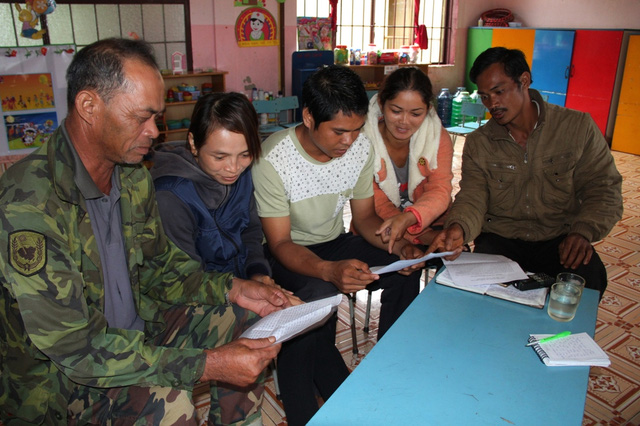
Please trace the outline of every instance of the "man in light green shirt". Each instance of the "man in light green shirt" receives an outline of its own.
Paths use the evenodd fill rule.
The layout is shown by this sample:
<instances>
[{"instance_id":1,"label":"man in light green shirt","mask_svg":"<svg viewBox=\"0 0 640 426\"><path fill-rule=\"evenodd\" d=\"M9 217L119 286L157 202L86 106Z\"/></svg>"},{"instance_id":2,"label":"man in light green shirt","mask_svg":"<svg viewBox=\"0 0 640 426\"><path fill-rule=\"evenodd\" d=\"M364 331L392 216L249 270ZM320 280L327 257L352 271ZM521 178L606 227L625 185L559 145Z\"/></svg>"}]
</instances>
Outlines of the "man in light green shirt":
<instances>
[{"instance_id":1,"label":"man in light green shirt","mask_svg":"<svg viewBox=\"0 0 640 426\"><path fill-rule=\"evenodd\" d=\"M390 264L400 258L415 258L423 255L420 250L405 240L395 242L392 255L387 252L387 242L375 233L383 222L375 213L373 195L373 155L369 140L360 131L364 125L368 107L368 99L361 80L353 71L341 66L331 66L318 71L307 79L302 92L303 124L274 134L264 142L262 156L252 169L258 212L262 221L275 281L306 302L338 293L351 293L366 288L383 288L382 303L378 333L380 339L418 293L420 276L419 265L412 270L379 276L370 272L369 266ZM325 401L349 373L335 345L335 319L322 327L283 345L278 365L280 387L289 424L304 424L317 409L314 393L315 386ZM350 203L353 227L359 235L344 232L343 211L346 202Z\"/></svg>"}]
</instances>

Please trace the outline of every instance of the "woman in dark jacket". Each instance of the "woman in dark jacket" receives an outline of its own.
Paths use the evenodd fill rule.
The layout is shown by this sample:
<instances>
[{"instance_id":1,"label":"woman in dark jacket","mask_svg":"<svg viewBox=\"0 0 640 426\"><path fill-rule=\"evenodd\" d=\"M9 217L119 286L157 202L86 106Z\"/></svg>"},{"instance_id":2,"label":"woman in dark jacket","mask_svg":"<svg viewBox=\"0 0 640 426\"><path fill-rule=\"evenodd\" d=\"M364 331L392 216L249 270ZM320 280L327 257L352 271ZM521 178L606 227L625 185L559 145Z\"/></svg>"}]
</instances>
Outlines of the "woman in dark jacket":
<instances>
[{"instance_id":1,"label":"woman in dark jacket","mask_svg":"<svg viewBox=\"0 0 640 426\"><path fill-rule=\"evenodd\" d=\"M260 156L260 139L258 133L258 120L254 108L244 95L237 93L217 93L201 97L195 105L187 142L161 144L155 152L151 172L156 189L156 197L164 229L169 238L193 258L201 262L204 269L232 273L237 277L256 280L268 285L274 285L269 264L264 257L262 245L263 233L256 209L250 170L253 159ZM252 387L240 389L229 387L221 399L220 407L210 407L209 420L214 419L214 424L226 424L261 419L260 404L265 386L260 383ZM249 325L257 320L250 312L234 306L234 315L246 316L245 324ZM296 298L290 295L291 304L302 303Z\"/></svg>"},{"instance_id":2,"label":"woman in dark jacket","mask_svg":"<svg viewBox=\"0 0 640 426\"><path fill-rule=\"evenodd\" d=\"M277 285L270 277L271 268L264 256L262 244L263 234L254 199L250 168L253 160L259 158L261 151L257 115L252 105L244 95L236 93L215 93L199 99L194 109L187 142L162 144L155 152L151 172L156 189L156 195L165 233L181 248L200 262L206 270L228 271L241 278L252 279L271 285ZM334 389L345 377L331 366L344 363L338 352L325 350L322 344L312 358L293 369L285 369L292 377L287 376L285 383L305 381L302 385L313 393L313 377L321 377L323 388ZM310 418L317 409L317 400L313 396L311 402L297 393L298 386L282 386L282 398L290 425L303 424L295 418ZM296 297L285 290L293 304L303 303ZM304 338L314 343L315 335L304 335L296 338Z\"/></svg>"},{"instance_id":3,"label":"woman in dark jacket","mask_svg":"<svg viewBox=\"0 0 640 426\"><path fill-rule=\"evenodd\" d=\"M260 156L260 143L257 116L253 107L243 94L236 93L217 93L201 97L195 106L186 142L162 144L155 152L151 171L157 191L156 195L164 228L168 236L191 257L200 261L205 269L232 273L238 277L272 284L270 267L264 256L262 245L263 234L254 199L250 168L252 161Z\"/></svg>"}]
</instances>

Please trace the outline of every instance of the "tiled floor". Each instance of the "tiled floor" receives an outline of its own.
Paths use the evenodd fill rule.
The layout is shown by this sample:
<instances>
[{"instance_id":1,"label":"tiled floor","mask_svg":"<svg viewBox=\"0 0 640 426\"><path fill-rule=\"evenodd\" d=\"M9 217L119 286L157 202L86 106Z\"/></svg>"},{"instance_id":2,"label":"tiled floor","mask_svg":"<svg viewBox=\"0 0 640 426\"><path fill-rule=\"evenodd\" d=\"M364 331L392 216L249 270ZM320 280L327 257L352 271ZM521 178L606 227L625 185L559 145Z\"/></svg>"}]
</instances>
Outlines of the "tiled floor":
<instances>
[{"instance_id":1,"label":"tiled floor","mask_svg":"<svg viewBox=\"0 0 640 426\"><path fill-rule=\"evenodd\" d=\"M640 425L640 157L624 153L614 152L617 165L624 178L623 187L625 211L623 217L607 238L595 245L607 268L609 279L609 285L599 307L596 329L596 340L610 356L612 364L609 368L595 367L591 369L583 425ZM355 368L360 360L375 344L379 303L374 294L370 335L365 335L362 331L367 292L359 292L357 306L358 340L359 355L353 355L348 316L346 297L340 307L338 329L336 341L348 366ZM270 378L263 408L263 421L266 426L286 425L286 419L281 404L276 398L272 380ZM460 158L464 138L458 138L454 160L454 194L458 189Z\"/></svg>"}]
</instances>

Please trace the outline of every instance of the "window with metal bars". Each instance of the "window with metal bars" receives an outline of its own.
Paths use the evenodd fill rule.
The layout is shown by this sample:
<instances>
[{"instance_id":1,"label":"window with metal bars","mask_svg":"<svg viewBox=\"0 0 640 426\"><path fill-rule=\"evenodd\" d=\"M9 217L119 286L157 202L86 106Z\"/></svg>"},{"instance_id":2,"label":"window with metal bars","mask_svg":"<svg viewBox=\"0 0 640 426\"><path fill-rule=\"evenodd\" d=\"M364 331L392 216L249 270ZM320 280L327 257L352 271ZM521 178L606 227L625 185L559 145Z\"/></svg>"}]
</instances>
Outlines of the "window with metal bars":
<instances>
[{"instance_id":1,"label":"window with metal bars","mask_svg":"<svg viewBox=\"0 0 640 426\"><path fill-rule=\"evenodd\" d=\"M379 50L399 50L401 46L413 44L415 36L414 29L414 14L415 0L339 0L337 5L336 26L334 45L346 45L353 48L366 49L369 44L374 43ZM427 64L445 63L451 34L450 17L450 0L420 0L418 23L426 26L429 42L428 49L420 51L417 62ZM297 17L320 17L325 18L330 16L330 3L326 0L297 0Z\"/></svg>"},{"instance_id":2,"label":"window with metal bars","mask_svg":"<svg viewBox=\"0 0 640 426\"><path fill-rule=\"evenodd\" d=\"M171 69L171 55L177 51L187 54L187 68L192 70L191 43L189 9L189 0L172 0L154 1L150 0L120 1L107 0L77 1L56 1L56 8L52 13L39 16L38 27L46 30L43 37L37 39L22 37L21 32L23 27L15 2L0 1L0 47L26 47L48 45L75 45L79 49L100 39L111 37L140 38L152 44L160 68Z\"/></svg>"}]
</instances>

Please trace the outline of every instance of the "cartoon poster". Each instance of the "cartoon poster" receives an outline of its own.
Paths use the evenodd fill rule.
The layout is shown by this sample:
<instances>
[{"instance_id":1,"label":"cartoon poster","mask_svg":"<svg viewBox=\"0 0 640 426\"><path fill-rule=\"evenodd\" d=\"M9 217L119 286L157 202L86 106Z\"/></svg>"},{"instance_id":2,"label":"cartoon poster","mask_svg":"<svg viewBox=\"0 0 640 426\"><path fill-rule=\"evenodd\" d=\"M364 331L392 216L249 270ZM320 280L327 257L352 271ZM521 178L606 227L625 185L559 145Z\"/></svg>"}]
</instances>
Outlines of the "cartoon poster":
<instances>
[{"instance_id":1,"label":"cartoon poster","mask_svg":"<svg viewBox=\"0 0 640 426\"><path fill-rule=\"evenodd\" d=\"M252 7L242 11L238 17L236 23L236 39L239 47L244 47L269 46L279 45L277 26L275 19L267 9L256 7Z\"/></svg>"},{"instance_id":2,"label":"cartoon poster","mask_svg":"<svg viewBox=\"0 0 640 426\"><path fill-rule=\"evenodd\" d=\"M4 115L4 123L7 134L8 145L10 150L16 150L28 148L35 148L44 144L58 125L56 112L44 112L42 113L14 114Z\"/></svg>"},{"instance_id":3,"label":"cartoon poster","mask_svg":"<svg viewBox=\"0 0 640 426\"><path fill-rule=\"evenodd\" d=\"M43 46L39 48L19 47L9 48L0 62L0 156L27 154L45 143L53 132L61 123L67 112L66 97L66 70L73 57L75 47Z\"/></svg>"},{"instance_id":4,"label":"cartoon poster","mask_svg":"<svg viewBox=\"0 0 640 426\"><path fill-rule=\"evenodd\" d=\"M323 50L332 50L332 41L331 22L329 18L303 17L297 17L298 33L298 50L308 50L312 49Z\"/></svg>"},{"instance_id":5,"label":"cartoon poster","mask_svg":"<svg viewBox=\"0 0 640 426\"><path fill-rule=\"evenodd\" d=\"M17 111L50 108L55 107L51 76L50 72L40 74L0 75L0 96L3 113Z\"/></svg>"}]
</instances>

